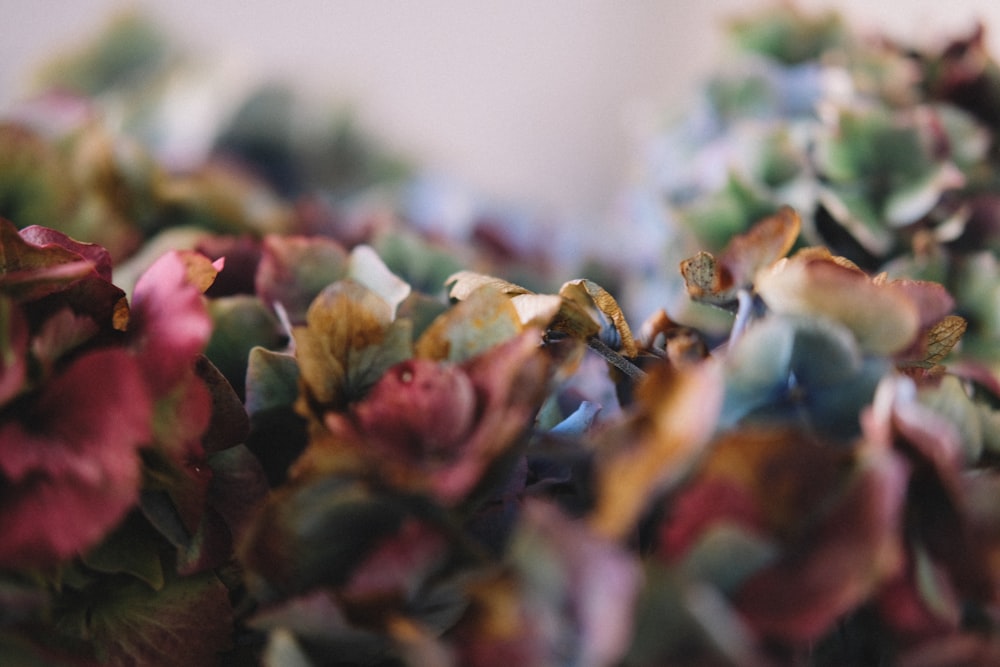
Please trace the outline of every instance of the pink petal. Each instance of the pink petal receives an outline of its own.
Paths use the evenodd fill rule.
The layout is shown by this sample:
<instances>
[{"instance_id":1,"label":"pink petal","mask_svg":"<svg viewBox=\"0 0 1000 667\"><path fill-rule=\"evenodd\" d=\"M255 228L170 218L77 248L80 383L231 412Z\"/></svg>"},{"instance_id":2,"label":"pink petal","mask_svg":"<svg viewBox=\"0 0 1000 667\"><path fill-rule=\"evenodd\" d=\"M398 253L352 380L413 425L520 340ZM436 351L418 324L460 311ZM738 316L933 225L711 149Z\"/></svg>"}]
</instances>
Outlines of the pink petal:
<instances>
[{"instance_id":1,"label":"pink petal","mask_svg":"<svg viewBox=\"0 0 1000 667\"><path fill-rule=\"evenodd\" d=\"M209 340L212 330L212 322L205 305L203 293L217 272L216 266L198 253L173 251L162 256L140 277L135 287L130 330L149 382L157 396L163 395L188 373L194 362Z\"/></svg>"}]
</instances>

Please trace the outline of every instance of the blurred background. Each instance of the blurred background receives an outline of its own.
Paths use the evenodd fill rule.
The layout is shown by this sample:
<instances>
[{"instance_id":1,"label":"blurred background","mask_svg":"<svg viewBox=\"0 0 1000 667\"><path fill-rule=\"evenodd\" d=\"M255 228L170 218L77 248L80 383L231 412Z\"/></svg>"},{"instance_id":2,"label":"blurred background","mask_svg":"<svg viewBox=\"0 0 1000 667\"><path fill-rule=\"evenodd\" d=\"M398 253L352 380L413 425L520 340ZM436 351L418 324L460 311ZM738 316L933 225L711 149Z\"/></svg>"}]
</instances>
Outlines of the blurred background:
<instances>
[{"instance_id":1,"label":"blurred background","mask_svg":"<svg viewBox=\"0 0 1000 667\"><path fill-rule=\"evenodd\" d=\"M632 169L638 141L664 117L688 104L698 78L724 62L721 27L726 18L773 4L743 0L507 0L500 2L429 0L408 3L385 0L294 0L284 3L241 0L124 2L113 0L3 0L4 28L0 49L0 104L7 105L32 90L32 73L56 52L77 47L97 33L115 12L134 8L156 20L168 35L216 69L209 95L234 99L260 81L278 78L289 82L308 99L352 108L360 124L389 148L487 198L520 202L556 217L595 223L605 218ZM909 41L942 40L983 20L994 52L1000 52L1000 3L970 0L799 1L796 6L807 11L838 9L859 29L879 30Z\"/></svg>"}]
</instances>

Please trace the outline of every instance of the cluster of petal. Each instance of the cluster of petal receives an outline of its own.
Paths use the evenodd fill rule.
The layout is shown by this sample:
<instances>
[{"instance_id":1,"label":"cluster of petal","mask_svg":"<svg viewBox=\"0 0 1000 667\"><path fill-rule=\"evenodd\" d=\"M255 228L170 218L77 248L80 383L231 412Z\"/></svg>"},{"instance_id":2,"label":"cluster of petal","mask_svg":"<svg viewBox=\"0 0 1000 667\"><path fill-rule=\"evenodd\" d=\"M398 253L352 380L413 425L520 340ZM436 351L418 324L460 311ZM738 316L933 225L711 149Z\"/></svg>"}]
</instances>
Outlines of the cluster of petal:
<instances>
[{"instance_id":1,"label":"cluster of petal","mask_svg":"<svg viewBox=\"0 0 1000 667\"><path fill-rule=\"evenodd\" d=\"M330 440L320 440L317 450L304 460L323 468L323 459L344 450L367 461L383 477L399 487L425 490L447 506L460 501L478 484L485 471L507 453L516 440L529 427L543 395L548 364L538 349L538 332L529 331L461 364L416 358L391 366L362 400L342 412L328 411L323 418Z\"/></svg>"}]
</instances>

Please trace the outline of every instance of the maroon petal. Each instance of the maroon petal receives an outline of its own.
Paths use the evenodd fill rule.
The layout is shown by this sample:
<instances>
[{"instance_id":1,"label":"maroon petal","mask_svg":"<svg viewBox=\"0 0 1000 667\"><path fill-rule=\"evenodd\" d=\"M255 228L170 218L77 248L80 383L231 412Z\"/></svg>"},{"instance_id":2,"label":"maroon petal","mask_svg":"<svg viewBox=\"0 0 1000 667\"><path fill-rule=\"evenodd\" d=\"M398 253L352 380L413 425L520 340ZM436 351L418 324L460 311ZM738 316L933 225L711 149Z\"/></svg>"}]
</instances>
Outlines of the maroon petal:
<instances>
[{"instance_id":1,"label":"maroon petal","mask_svg":"<svg viewBox=\"0 0 1000 667\"><path fill-rule=\"evenodd\" d=\"M476 411L476 394L471 381L464 371L455 366L422 359L410 359L391 368L372 389L368 397L353 410L358 428L364 433L367 445L387 456L403 457L416 464L457 458L464 438L471 429Z\"/></svg>"},{"instance_id":2,"label":"maroon petal","mask_svg":"<svg viewBox=\"0 0 1000 667\"><path fill-rule=\"evenodd\" d=\"M33 225L20 230L20 235L25 241L41 248L54 246L62 248L76 254L90 262L97 274L106 281L110 282L112 278L112 261L110 253L102 246L92 243L85 243L74 240L65 234L56 230L41 226Z\"/></svg>"},{"instance_id":3,"label":"maroon petal","mask_svg":"<svg viewBox=\"0 0 1000 667\"><path fill-rule=\"evenodd\" d=\"M29 333L27 323L19 307L7 298L0 297L0 405L4 404L21 391L26 375L26 366L25 355L27 351Z\"/></svg>"},{"instance_id":4,"label":"maroon petal","mask_svg":"<svg viewBox=\"0 0 1000 667\"><path fill-rule=\"evenodd\" d=\"M763 635L793 642L805 642L817 639L840 617L864 602L880 584L897 573L901 564L901 551L898 534L907 475L906 465L894 454L884 453L868 463L842 501L824 520L813 537L783 559L755 575L738 591L735 603L752 627Z\"/></svg>"},{"instance_id":5,"label":"maroon petal","mask_svg":"<svg viewBox=\"0 0 1000 667\"><path fill-rule=\"evenodd\" d=\"M662 556L671 561L681 558L704 533L705 529L716 521L722 521L747 527L756 532L763 528L763 521L752 493L738 484L726 479L708 479L683 492L670 512L669 519L661 525L659 551Z\"/></svg>"},{"instance_id":6,"label":"maroon petal","mask_svg":"<svg viewBox=\"0 0 1000 667\"><path fill-rule=\"evenodd\" d=\"M23 418L0 426L0 469L6 481L0 513L0 564L17 565L52 563L91 546L112 528L136 501L141 478L138 449L149 442L152 409L139 370L129 354L120 350L105 350L82 357L48 385Z\"/></svg>"}]
</instances>

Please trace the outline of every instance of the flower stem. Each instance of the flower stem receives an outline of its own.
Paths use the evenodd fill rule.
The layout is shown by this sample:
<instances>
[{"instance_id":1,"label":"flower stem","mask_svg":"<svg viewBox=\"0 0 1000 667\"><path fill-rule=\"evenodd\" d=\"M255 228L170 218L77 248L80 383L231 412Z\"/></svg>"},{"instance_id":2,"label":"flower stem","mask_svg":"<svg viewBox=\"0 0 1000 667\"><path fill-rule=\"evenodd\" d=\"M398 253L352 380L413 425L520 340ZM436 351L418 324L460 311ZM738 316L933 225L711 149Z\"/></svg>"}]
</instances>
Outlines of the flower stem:
<instances>
[{"instance_id":1,"label":"flower stem","mask_svg":"<svg viewBox=\"0 0 1000 667\"><path fill-rule=\"evenodd\" d=\"M611 348L594 335L586 340L589 348L594 351L633 380L637 382L645 377L646 373L619 353Z\"/></svg>"}]
</instances>

